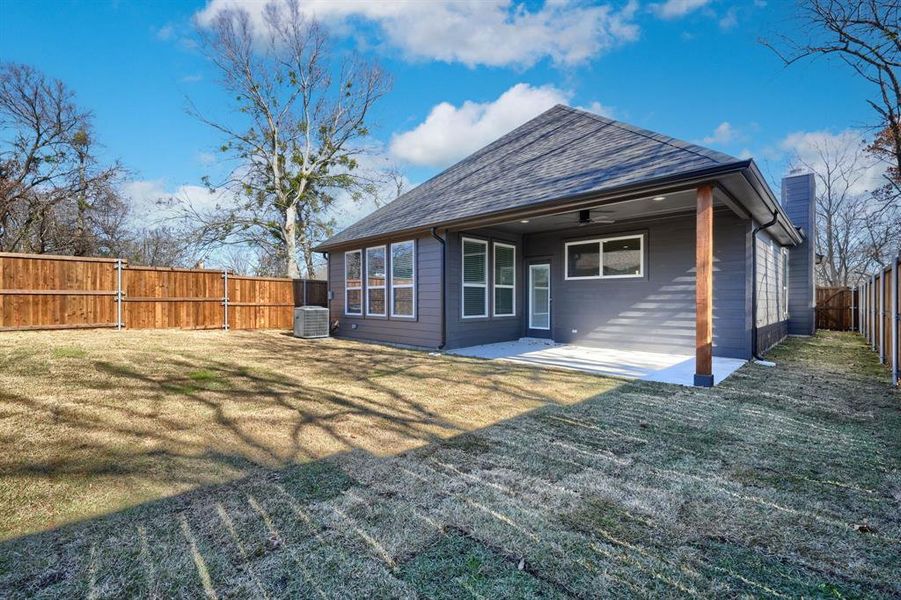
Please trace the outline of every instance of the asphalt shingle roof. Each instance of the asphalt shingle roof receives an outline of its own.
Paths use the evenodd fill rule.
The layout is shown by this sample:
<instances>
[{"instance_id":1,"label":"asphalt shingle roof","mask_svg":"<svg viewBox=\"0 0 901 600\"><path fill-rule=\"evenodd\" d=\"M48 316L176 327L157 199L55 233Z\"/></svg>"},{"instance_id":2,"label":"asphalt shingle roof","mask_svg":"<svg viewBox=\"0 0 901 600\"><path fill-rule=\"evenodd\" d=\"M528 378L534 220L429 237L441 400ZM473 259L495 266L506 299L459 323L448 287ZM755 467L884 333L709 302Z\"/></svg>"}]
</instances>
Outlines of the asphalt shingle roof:
<instances>
[{"instance_id":1,"label":"asphalt shingle roof","mask_svg":"<svg viewBox=\"0 0 901 600\"><path fill-rule=\"evenodd\" d=\"M563 105L557 105L536 117L355 223L323 243L322 248L342 245L358 239L389 235L396 232L442 225L449 222L538 204L578 194L638 184L647 180L693 172L707 168L743 162L726 154Z\"/></svg>"}]
</instances>

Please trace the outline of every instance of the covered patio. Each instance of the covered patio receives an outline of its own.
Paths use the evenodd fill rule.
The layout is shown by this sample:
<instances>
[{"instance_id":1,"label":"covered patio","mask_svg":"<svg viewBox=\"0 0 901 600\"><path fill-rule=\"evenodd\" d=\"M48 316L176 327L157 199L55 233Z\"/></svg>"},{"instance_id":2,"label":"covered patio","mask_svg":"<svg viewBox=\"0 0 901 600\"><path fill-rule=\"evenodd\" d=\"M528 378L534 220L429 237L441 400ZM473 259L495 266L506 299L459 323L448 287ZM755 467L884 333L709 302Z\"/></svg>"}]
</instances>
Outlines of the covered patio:
<instances>
[{"instance_id":1,"label":"covered patio","mask_svg":"<svg viewBox=\"0 0 901 600\"><path fill-rule=\"evenodd\" d=\"M549 340L524 338L517 340L462 348L451 350L451 354L469 357L513 362L521 364L576 370L600 375L689 386L695 385L695 356L690 354L664 353L591 347L568 344L558 344ZM719 384L747 362L741 359L712 356L712 376L714 385Z\"/></svg>"}]
</instances>

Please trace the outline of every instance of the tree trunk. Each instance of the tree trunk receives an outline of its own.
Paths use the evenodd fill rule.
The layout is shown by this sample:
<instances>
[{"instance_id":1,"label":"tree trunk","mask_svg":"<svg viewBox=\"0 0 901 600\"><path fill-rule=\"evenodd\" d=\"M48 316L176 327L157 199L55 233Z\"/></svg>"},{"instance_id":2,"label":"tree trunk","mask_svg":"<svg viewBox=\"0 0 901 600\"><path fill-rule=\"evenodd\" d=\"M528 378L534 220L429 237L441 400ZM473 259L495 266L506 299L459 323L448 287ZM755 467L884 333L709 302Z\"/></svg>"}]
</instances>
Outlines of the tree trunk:
<instances>
[{"instance_id":1,"label":"tree trunk","mask_svg":"<svg viewBox=\"0 0 901 600\"><path fill-rule=\"evenodd\" d=\"M297 208L295 204L289 204L285 211L285 225L284 230L286 257L287 277L296 279L300 278L300 269L297 258Z\"/></svg>"}]
</instances>

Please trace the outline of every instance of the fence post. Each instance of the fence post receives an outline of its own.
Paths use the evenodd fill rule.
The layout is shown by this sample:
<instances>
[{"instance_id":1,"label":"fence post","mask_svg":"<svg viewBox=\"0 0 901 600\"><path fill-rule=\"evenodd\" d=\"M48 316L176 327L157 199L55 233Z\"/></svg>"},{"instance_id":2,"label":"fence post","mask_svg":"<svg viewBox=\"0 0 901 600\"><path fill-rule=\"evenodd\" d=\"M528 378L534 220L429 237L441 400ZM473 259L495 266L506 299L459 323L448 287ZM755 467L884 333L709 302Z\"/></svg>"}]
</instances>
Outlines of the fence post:
<instances>
[{"instance_id":1,"label":"fence post","mask_svg":"<svg viewBox=\"0 0 901 600\"><path fill-rule=\"evenodd\" d=\"M308 304L307 295L307 280L303 278L303 305L305 308Z\"/></svg>"},{"instance_id":2,"label":"fence post","mask_svg":"<svg viewBox=\"0 0 901 600\"><path fill-rule=\"evenodd\" d=\"M898 336L901 335L898 330L898 322L899 318L898 311L898 262L901 262L901 256L897 256L892 267L892 367L892 383L898 386Z\"/></svg>"},{"instance_id":3,"label":"fence post","mask_svg":"<svg viewBox=\"0 0 901 600\"><path fill-rule=\"evenodd\" d=\"M117 301L117 330L121 330L123 326L122 315L122 258L117 258L116 262L117 284L116 303Z\"/></svg>"},{"instance_id":4,"label":"fence post","mask_svg":"<svg viewBox=\"0 0 901 600\"><path fill-rule=\"evenodd\" d=\"M885 339L886 335L885 328L885 318L886 314L885 297L885 292L886 288L885 281L885 271L882 271L879 276L879 284L878 288L880 313L879 311L879 331L878 336L879 356L880 362L884 364L886 359L885 352Z\"/></svg>"},{"instance_id":5,"label":"fence post","mask_svg":"<svg viewBox=\"0 0 901 600\"><path fill-rule=\"evenodd\" d=\"M876 351L876 338L875 334L876 324L875 320L876 318L877 308L875 291L876 285L876 278L873 274L870 281L870 289L871 311L869 343L871 347L871 351Z\"/></svg>"},{"instance_id":6,"label":"fence post","mask_svg":"<svg viewBox=\"0 0 901 600\"><path fill-rule=\"evenodd\" d=\"M228 270L223 270L224 291L223 298L224 315L223 330L229 330L228 309L229 304L228 287Z\"/></svg>"}]
</instances>

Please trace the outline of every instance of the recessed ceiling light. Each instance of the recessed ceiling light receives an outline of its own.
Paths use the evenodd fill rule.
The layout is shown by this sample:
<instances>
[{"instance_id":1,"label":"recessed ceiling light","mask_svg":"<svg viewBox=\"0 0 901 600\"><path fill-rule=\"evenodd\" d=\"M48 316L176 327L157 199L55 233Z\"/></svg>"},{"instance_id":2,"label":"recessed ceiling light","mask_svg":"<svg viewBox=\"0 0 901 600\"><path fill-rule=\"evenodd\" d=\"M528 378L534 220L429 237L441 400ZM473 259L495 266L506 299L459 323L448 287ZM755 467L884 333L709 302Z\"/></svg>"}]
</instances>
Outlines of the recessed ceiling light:
<instances>
[{"instance_id":1,"label":"recessed ceiling light","mask_svg":"<svg viewBox=\"0 0 901 600\"><path fill-rule=\"evenodd\" d=\"M529 223L529 220L528 219L524 219L520 221L521 223L525 224Z\"/></svg>"},{"instance_id":2,"label":"recessed ceiling light","mask_svg":"<svg viewBox=\"0 0 901 600\"><path fill-rule=\"evenodd\" d=\"M665 200L665 196L657 196L652 199L657 202Z\"/></svg>"}]
</instances>

